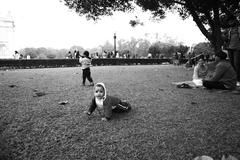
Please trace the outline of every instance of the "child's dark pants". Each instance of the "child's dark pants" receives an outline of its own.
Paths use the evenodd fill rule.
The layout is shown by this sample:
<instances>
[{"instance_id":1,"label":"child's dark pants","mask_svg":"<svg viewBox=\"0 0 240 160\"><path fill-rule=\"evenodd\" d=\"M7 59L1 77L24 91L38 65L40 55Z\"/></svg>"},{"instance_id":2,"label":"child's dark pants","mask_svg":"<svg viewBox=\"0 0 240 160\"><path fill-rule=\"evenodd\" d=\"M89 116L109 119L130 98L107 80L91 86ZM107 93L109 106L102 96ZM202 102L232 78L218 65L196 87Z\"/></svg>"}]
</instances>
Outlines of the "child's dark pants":
<instances>
[{"instance_id":1,"label":"child's dark pants","mask_svg":"<svg viewBox=\"0 0 240 160\"><path fill-rule=\"evenodd\" d=\"M82 76L83 80L82 82L84 86L85 84L86 78L90 81L88 82L93 82L92 77L91 79L91 75L90 68L87 68L82 70L83 72Z\"/></svg>"},{"instance_id":2,"label":"child's dark pants","mask_svg":"<svg viewBox=\"0 0 240 160\"><path fill-rule=\"evenodd\" d=\"M125 102L122 102L122 101L116 106L117 107L113 109L113 112L118 113L127 112L131 110L131 106L129 103Z\"/></svg>"}]
</instances>

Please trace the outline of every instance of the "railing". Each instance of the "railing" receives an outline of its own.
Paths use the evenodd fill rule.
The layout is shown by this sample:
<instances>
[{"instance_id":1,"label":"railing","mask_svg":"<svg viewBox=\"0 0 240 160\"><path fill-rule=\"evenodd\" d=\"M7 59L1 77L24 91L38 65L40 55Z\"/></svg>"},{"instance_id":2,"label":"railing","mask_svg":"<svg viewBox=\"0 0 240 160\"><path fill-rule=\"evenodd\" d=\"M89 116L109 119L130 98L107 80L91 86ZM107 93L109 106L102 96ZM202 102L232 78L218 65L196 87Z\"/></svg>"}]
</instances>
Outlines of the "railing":
<instances>
[{"instance_id":1,"label":"railing","mask_svg":"<svg viewBox=\"0 0 240 160\"><path fill-rule=\"evenodd\" d=\"M57 67L75 67L80 65L78 59L28 59L30 60L24 59L19 60L9 59L0 59L0 68L38 68ZM94 66L99 65L97 66L104 65L144 65L168 63L172 63L172 59L127 59L115 58L113 59L108 58L104 59L92 59L92 65Z\"/></svg>"}]
</instances>

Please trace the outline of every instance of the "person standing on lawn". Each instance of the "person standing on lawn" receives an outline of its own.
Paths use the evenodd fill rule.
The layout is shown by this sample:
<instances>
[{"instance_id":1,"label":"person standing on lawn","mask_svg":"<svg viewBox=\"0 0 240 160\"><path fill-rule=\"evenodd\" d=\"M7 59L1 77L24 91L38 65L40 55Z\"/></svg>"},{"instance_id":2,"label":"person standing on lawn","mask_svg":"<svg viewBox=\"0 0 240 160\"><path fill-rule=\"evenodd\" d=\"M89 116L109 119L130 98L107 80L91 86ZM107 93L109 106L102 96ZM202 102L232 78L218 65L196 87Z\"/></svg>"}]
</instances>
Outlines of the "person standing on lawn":
<instances>
[{"instance_id":1,"label":"person standing on lawn","mask_svg":"<svg viewBox=\"0 0 240 160\"><path fill-rule=\"evenodd\" d=\"M78 59L80 58L80 54L79 51L76 51L75 58Z\"/></svg>"},{"instance_id":2,"label":"person standing on lawn","mask_svg":"<svg viewBox=\"0 0 240 160\"><path fill-rule=\"evenodd\" d=\"M107 95L107 91L105 86L104 83L97 83L94 88L94 96L89 107L88 111L84 111L84 113L90 116L96 108L99 113L101 117L101 120L104 121L110 120L112 117L112 112L118 113L127 112L131 110L131 107L129 103L121 100L117 97Z\"/></svg>"},{"instance_id":3,"label":"person standing on lawn","mask_svg":"<svg viewBox=\"0 0 240 160\"><path fill-rule=\"evenodd\" d=\"M212 77L209 80L205 79L201 82L203 82L203 86L207 88L208 89L217 89L230 90L234 90L236 87L237 78L236 73L234 69L230 63L226 60L227 56L226 52L220 51L215 54L216 67Z\"/></svg>"},{"instance_id":4,"label":"person standing on lawn","mask_svg":"<svg viewBox=\"0 0 240 160\"><path fill-rule=\"evenodd\" d=\"M237 75L237 85L240 86L240 26L238 21L236 17L234 16L230 16L229 18L228 16L227 22L230 27L230 29L228 33L227 43L229 44L227 46L229 58L231 63L235 70Z\"/></svg>"},{"instance_id":5,"label":"person standing on lawn","mask_svg":"<svg viewBox=\"0 0 240 160\"><path fill-rule=\"evenodd\" d=\"M91 58L89 57L89 53L88 51L84 51L83 56L80 56L79 61L80 62L82 66L81 65L82 69L82 85L85 86L85 85L86 77L90 83L90 86L94 86L93 80L91 76L91 70L90 72L91 62Z\"/></svg>"}]
</instances>

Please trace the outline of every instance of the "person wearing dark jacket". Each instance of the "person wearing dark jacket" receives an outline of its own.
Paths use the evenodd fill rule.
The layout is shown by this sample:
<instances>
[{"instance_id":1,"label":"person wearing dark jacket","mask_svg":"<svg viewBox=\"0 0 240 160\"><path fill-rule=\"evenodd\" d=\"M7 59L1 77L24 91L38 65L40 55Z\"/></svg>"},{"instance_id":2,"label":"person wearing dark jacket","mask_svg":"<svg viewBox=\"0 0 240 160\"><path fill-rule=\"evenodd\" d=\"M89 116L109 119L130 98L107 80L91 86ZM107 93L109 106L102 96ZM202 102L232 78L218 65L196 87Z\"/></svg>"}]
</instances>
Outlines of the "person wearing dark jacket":
<instances>
[{"instance_id":1,"label":"person wearing dark jacket","mask_svg":"<svg viewBox=\"0 0 240 160\"><path fill-rule=\"evenodd\" d=\"M132 109L131 108L130 104L128 102L122 101L117 97L107 95L106 87L105 87L104 83L97 83L94 88L94 96L89 107L88 111L84 111L85 114L90 115L95 111L95 109L97 110L101 117L102 121L106 121L111 119L112 117L112 113L114 112L116 113L127 112Z\"/></svg>"},{"instance_id":2,"label":"person wearing dark jacket","mask_svg":"<svg viewBox=\"0 0 240 160\"><path fill-rule=\"evenodd\" d=\"M240 26L239 22L235 16L231 16L227 19L229 27L230 26L227 39L228 46L228 53L230 61L232 65L236 72L237 78L238 83L236 84L240 85Z\"/></svg>"},{"instance_id":3,"label":"person wearing dark jacket","mask_svg":"<svg viewBox=\"0 0 240 160\"><path fill-rule=\"evenodd\" d=\"M226 52L220 51L215 54L216 67L212 77L211 78L207 80L203 80L203 86L207 88L208 89L218 89L229 90L233 90L236 88L237 78L236 73L234 69L230 63L226 60L227 56Z\"/></svg>"}]
</instances>

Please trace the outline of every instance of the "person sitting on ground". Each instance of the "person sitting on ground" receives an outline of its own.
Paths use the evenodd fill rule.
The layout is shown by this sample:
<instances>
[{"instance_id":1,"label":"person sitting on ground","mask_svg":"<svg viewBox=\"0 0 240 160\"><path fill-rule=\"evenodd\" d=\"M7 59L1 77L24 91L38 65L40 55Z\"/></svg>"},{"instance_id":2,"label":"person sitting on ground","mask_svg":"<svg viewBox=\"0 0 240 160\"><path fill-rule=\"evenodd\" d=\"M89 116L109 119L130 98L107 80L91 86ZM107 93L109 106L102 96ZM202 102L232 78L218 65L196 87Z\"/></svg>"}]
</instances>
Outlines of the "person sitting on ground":
<instances>
[{"instance_id":1,"label":"person sitting on ground","mask_svg":"<svg viewBox=\"0 0 240 160\"><path fill-rule=\"evenodd\" d=\"M202 86L202 80L206 78L208 74L208 67L203 58L202 56L198 61L197 65L194 68L193 76L193 80L192 80L194 84L198 87Z\"/></svg>"},{"instance_id":2,"label":"person sitting on ground","mask_svg":"<svg viewBox=\"0 0 240 160\"><path fill-rule=\"evenodd\" d=\"M119 113L123 112L127 112L131 110L131 107L129 103L124 101L121 101L119 98L107 95L107 91L105 86L104 83L97 83L94 88L94 96L92 100L89 108L88 111L84 111L84 113L90 116L93 112L96 108L97 109L101 117L102 121L106 121L111 119L112 117L112 112Z\"/></svg>"},{"instance_id":3,"label":"person sitting on ground","mask_svg":"<svg viewBox=\"0 0 240 160\"><path fill-rule=\"evenodd\" d=\"M207 88L208 89L219 89L228 90L232 90L236 88L236 84L237 80L236 73L233 68L231 64L226 60L227 56L226 52L220 51L215 54L215 60L217 64L214 72L212 77L209 79L205 79L201 82L203 82L203 86Z\"/></svg>"},{"instance_id":4,"label":"person sitting on ground","mask_svg":"<svg viewBox=\"0 0 240 160\"><path fill-rule=\"evenodd\" d=\"M208 68L203 58L200 58L198 61L197 65L194 67L193 78L193 80L199 80L199 79L201 80L205 78L206 78L206 77L208 73Z\"/></svg>"}]
</instances>

